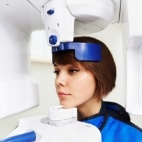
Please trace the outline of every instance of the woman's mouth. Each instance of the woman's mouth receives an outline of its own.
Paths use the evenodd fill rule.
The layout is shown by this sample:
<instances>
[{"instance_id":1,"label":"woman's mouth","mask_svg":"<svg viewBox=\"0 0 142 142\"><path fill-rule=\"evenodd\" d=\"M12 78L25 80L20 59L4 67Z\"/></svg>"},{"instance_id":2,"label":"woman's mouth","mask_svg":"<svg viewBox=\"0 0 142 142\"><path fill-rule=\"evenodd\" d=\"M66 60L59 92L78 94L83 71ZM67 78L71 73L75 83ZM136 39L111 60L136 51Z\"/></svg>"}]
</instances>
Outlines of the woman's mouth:
<instances>
[{"instance_id":1,"label":"woman's mouth","mask_svg":"<svg viewBox=\"0 0 142 142\"><path fill-rule=\"evenodd\" d=\"M57 93L59 98L61 99L65 99L66 97L70 95L70 94L65 93L61 92L59 92Z\"/></svg>"}]
</instances>

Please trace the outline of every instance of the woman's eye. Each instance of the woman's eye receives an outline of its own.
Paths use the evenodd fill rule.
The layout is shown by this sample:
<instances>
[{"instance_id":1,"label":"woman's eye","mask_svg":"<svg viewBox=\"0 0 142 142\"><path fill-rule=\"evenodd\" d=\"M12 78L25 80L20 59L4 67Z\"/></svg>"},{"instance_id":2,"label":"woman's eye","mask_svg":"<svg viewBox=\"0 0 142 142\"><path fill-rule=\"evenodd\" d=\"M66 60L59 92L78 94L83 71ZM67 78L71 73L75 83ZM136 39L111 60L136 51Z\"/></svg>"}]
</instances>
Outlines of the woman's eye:
<instances>
[{"instance_id":1,"label":"woman's eye","mask_svg":"<svg viewBox=\"0 0 142 142\"><path fill-rule=\"evenodd\" d=\"M75 73L79 71L79 69L71 69L70 68L69 73Z\"/></svg>"},{"instance_id":2,"label":"woman's eye","mask_svg":"<svg viewBox=\"0 0 142 142\"><path fill-rule=\"evenodd\" d=\"M57 76L59 73L59 71L55 70L54 72Z\"/></svg>"}]
</instances>

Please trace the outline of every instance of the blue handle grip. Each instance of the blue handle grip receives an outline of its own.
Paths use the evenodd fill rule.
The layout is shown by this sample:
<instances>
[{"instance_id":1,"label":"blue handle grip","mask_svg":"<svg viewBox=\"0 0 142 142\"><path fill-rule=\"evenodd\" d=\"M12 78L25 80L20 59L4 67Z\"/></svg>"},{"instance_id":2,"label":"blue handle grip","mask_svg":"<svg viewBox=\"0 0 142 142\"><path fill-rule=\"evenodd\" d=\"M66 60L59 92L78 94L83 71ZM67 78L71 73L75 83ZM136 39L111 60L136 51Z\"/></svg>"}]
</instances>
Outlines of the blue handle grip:
<instances>
[{"instance_id":1,"label":"blue handle grip","mask_svg":"<svg viewBox=\"0 0 142 142\"><path fill-rule=\"evenodd\" d=\"M1 140L0 141L1 142L34 142L36 139L36 133L34 131L30 131L32 132L25 133L18 135L6 138L7 139Z\"/></svg>"}]
</instances>

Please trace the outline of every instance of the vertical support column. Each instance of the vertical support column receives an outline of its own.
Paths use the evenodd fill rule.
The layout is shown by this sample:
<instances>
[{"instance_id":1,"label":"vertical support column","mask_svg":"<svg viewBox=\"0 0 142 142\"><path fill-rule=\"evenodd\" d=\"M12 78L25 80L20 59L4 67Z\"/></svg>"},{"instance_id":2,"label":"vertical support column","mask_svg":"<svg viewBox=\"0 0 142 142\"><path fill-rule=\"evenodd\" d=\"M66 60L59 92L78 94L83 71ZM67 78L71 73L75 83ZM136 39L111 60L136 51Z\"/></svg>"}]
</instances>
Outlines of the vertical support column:
<instances>
[{"instance_id":1,"label":"vertical support column","mask_svg":"<svg viewBox=\"0 0 142 142\"><path fill-rule=\"evenodd\" d=\"M25 33L13 26L5 22L0 19L0 71L0 119L8 116L14 114L21 112L36 106L38 105L38 87L36 81L30 77L29 72L29 62L30 62L28 57L29 51L29 35Z\"/></svg>"},{"instance_id":2,"label":"vertical support column","mask_svg":"<svg viewBox=\"0 0 142 142\"><path fill-rule=\"evenodd\" d=\"M128 27L128 38L127 57L127 89L126 106L126 110L130 113L136 115L142 115L142 30L141 26L142 24L142 20L141 16L142 12L141 5L142 7L142 1L140 0L127 0L127 9Z\"/></svg>"}]
</instances>

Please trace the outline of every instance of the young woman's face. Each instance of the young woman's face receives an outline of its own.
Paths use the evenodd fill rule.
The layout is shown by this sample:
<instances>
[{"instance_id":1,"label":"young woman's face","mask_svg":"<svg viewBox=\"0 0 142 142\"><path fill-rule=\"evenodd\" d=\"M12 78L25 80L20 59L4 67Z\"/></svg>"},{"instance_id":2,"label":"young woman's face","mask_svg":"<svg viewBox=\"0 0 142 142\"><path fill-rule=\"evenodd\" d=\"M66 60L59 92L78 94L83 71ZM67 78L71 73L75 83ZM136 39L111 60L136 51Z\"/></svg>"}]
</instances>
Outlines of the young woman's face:
<instances>
[{"instance_id":1,"label":"young woman's face","mask_svg":"<svg viewBox=\"0 0 142 142\"><path fill-rule=\"evenodd\" d=\"M75 65L70 64L64 65L56 64L54 65L56 77L55 82L56 89L60 102L61 105L65 108L77 107L84 106L90 102L94 99L94 95L96 87L96 85L94 77L91 73L87 71L79 64Z\"/></svg>"}]
</instances>

